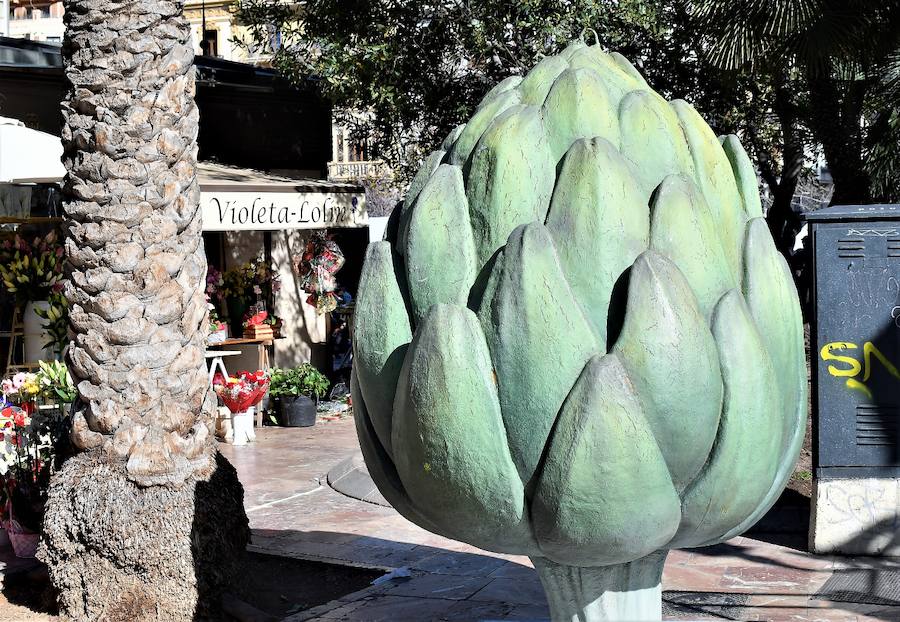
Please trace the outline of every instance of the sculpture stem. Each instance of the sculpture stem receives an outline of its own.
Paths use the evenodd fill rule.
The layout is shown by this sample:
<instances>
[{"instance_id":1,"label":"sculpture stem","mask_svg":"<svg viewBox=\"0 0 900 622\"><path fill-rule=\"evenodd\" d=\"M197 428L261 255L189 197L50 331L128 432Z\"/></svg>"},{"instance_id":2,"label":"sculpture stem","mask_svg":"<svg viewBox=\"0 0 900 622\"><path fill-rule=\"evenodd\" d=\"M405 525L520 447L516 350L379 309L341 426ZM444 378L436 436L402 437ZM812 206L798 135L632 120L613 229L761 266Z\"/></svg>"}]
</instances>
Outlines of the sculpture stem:
<instances>
[{"instance_id":1,"label":"sculpture stem","mask_svg":"<svg viewBox=\"0 0 900 622\"><path fill-rule=\"evenodd\" d=\"M661 579L667 551L660 551L628 563L601 567L577 567L558 564L545 558L531 558L538 572L548 599L552 622L605 622L626 621L631 622L660 621L662 617L661 592Z\"/></svg>"}]
</instances>

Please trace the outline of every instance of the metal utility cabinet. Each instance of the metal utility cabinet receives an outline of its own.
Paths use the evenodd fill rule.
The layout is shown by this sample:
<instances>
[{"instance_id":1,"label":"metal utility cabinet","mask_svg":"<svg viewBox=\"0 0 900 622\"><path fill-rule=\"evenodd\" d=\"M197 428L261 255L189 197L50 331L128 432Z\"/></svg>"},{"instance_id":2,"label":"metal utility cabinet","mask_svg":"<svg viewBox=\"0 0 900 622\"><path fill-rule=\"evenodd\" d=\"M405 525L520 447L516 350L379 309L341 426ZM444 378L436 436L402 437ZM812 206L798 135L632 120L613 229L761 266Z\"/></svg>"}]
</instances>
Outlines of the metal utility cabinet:
<instances>
[{"instance_id":1,"label":"metal utility cabinet","mask_svg":"<svg viewBox=\"0 0 900 622\"><path fill-rule=\"evenodd\" d=\"M808 218L814 263L814 316L811 347L813 390L815 484L811 536L815 550L855 553L884 553L889 540L870 537L880 524L895 531L900 522L900 373L900 205L872 205L864 206L837 206L813 212Z\"/></svg>"}]
</instances>

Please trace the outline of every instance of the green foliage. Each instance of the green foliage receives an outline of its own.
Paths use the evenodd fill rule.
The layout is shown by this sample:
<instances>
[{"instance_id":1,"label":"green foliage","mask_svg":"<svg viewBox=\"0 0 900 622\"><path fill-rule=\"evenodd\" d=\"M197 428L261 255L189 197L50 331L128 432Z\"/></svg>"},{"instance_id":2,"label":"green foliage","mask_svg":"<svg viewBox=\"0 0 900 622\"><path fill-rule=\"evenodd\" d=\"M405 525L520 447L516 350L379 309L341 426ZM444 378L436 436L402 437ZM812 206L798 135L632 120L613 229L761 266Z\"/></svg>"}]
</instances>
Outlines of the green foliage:
<instances>
[{"instance_id":1,"label":"green foliage","mask_svg":"<svg viewBox=\"0 0 900 622\"><path fill-rule=\"evenodd\" d=\"M468 119L489 87L510 75L520 75L545 55L555 53L581 34L631 58L659 94L689 100L719 133L739 133L776 205L771 224L780 248L788 255L799 222L790 215L791 199L800 180L813 174L808 157L824 148L836 181L835 195L838 200L897 199L900 187L898 88L890 88L890 59L896 58L899 3L876 0L668 0L548 0L420 3L409 0L342 1L310 0L289 4L274 0L238 0L238 16L250 29L255 48L274 52L273 65L297 83L318 75L323 92L336 104L338 119L398 171L398 182L404 186L426 153L457 125ZM838 80L832 93L811 92L810 76L827 74Z\"/></svg>"},{"instance_id":2,"label":"green foliage","mask_svg":"<svg viewBox=\"0 0 900 622\"><path fill-rule=\"evenodd\" d=\"M319 398L325 395L330 386L328 379L320 372L307 362L295 368L273 368L270 373L270 381L269 394L273 397L288 397L305 396Z\"/></svg>"},{"instance_id":3,"label":"green foliage","mask_svg":"<svg viewBox=\"0 0 900 622\"><path fill-rule=\"evenodd\" d=\"M44 397L50 401L63 404L73 403L77 397L77 390L68 371L66 364L60 361L39 361L40 368L37 374L37 380L41 388Z\"/></svg>"},{"instance_id":4,"label":"green foliage","mask_svg":"<svg viewBox=\"0 0 900 622\"><path fill-rule=\"evenodd\" d=\"M59 292L51 292L48 298L49 306L46 310L35 307L34 312L45 321L42 325L50 338L49 342L42 347L46 348L52 347L54 352L61 357L64 353L65 349L68 344L69 312L69 304L65 295Z\"/></svg>"},{"instance_id":5,"label":"green foliage","mask_svg":"<svg viewBox=\"0 0 900 622\"><path fill-rule=\"evenodd\" d=\"M273 65L296 83L317 75L323 92L337 105L340 121L369 143L377 157L385 158L400 174L401 181L408 181L425 149L438 144L455 126L467 120L489 88L510 75L521 75L542 57L555 53L589 28L585 35L591 41L595 34L604 45L622 51L638 61L653 58L651 81L664 95L695 96L699 102L709 80L701 75L696 55L685 46L690 33L674 31L684 15L677 0L659 3L642 0L550 0L455 2L308 0L296 4L296 10L278 0L239 0L237 17L251 30L254 47L270 50L274 32L280 33L282 45L274 50ZM367 113L362 117L341 113L348 110Z\"/></svg>"}]
</instances>

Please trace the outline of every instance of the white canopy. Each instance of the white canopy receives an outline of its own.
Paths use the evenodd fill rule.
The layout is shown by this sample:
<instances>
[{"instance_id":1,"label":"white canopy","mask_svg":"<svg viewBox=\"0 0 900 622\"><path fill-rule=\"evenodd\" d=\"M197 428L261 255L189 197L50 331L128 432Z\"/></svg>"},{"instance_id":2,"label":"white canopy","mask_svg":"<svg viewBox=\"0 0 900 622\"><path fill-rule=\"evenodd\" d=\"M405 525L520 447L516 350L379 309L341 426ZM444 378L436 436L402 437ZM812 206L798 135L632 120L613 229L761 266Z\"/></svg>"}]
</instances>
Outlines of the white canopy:
<instances>
[{"instance_id":1,"label":"white canopy","mask_svg":"<svg viewBox=\"0 0 900 622\"><path fill-rule=\"evenodd\" d=\"M28 128L19 120L0 116L0 183L53 183L61 181L66 172L61 160L63 148L59 137Z\"/></svg>"}]
</instances>

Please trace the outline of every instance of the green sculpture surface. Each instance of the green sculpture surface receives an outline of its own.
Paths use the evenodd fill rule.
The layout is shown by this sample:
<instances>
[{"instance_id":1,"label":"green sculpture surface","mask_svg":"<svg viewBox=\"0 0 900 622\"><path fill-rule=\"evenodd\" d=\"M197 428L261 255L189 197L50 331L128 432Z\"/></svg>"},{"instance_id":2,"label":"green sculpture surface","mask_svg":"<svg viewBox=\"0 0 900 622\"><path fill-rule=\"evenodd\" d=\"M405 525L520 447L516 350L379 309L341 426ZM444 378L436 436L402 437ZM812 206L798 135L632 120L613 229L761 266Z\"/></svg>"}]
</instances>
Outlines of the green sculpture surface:
<instances>
[{"instance_id":1,"label":"green sculpture surface","mask_svg":"<svg viewBox=\"0 0 900 622\"><path fill-rule=\"evenodd\" d=\"M578 42L542 61L523 78L510 77L489 92L469 122L455 130L424 163L382 241L370 245L360 285L354 334L355 366L352 388L358 434L368 469L384 496L405 517L429 530L492 551L531 556L544 584L554 620L659 620L661 571L668 550L716 544L745 531L771 507L788 480L802 443L806 414L806 379L801 312L791 275L764 222L754 168L734 135L718 138L688 103L660 98L624 57Z\"/></svg>"}]
</instances>

